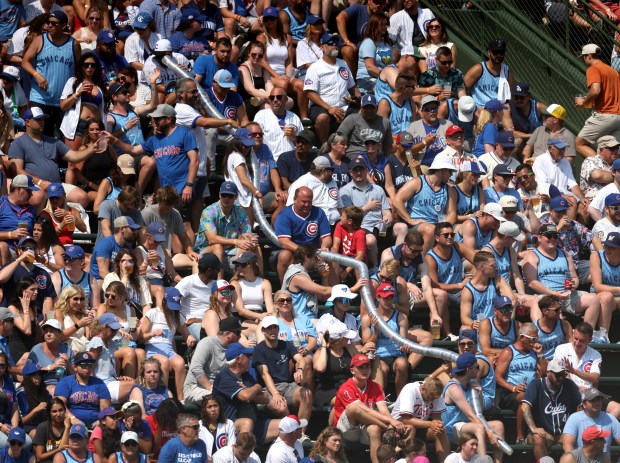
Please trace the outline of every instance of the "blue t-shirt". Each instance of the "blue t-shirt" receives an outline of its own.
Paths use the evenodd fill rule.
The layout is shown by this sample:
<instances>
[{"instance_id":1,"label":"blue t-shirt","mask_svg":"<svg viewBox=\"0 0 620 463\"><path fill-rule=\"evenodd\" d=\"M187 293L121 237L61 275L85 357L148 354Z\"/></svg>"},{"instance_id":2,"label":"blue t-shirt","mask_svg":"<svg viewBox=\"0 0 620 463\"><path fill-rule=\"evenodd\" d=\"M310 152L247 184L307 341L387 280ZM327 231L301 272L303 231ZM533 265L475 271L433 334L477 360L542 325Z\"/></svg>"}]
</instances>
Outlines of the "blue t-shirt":
<instances>
[{"instance_id":1,"label":"blue t-shirt","mask_svg":"<svg viewBox=\"0 0 620 463\"><path fill-rule=\"evenodd\" d=\"M178 436L165 443L159 454L158 461L162 463L207 463L208 455L205 442L199 439L191 446L186 446Z\"/></svg>"},{"instance_id":2,"label":"blue t-shirt","mask_svg":"<svg viewBox=\"0 0 620 463\"><path fill-rule=\"evenodd\" d=\"M217 71L224 69L228 70L231 74L236 88L239 84L239 71L237 66L231 62L227 63L223 68L220 68L215 62L214 55L201 55L196 60L193 69L194 73L198 76L198 75L202 76L201 85L206 89L212 87L213 78Z\"/></svg>"},{"instance_id":3,"label":"blue t-shirt","mask_svg":"<svg viewBox=\"0 0 620 463\"><path fill-rule=\"evenodd\" d=\"M37 299L37 305L42 308L46 297L56 298L57 294L51 280L50 274L46 271L38 267L33 265L30 271L24 265L18 264L14 272L2 286L3 294L2 305L6 307L13 301L18 282L25 277L31 277L36 281L38 290Z\"/></svg>"},{"instance_id":4,"label":"blue t-shirt","mask_svg":"<svg viewBox=\"0 0 620 463\"><path fill-rule=\"evenodd\" d=\"M13 405L17 400L16 394L16 390L12 379L10 375L6 374L2 376L4 382L1 389L6 395L6 409L4 413L0 415L0 424L10 424L13 413Z\"/></svg>"},{"instance_id":5,"label":"blue t-shirt","mask_svg":"<svg viewBox=\"0 0 620 463\"><path fill-rule=\"evenodd\" d=\"M124 69L129 67L129 65L125 58L121 55L116 54L109 60L105 60L97 55L96 51L93 51L93 54L98 58L102 68L102 76L104 84L107 86L112 82L118 80L118 72Z\"/></svg>"},{"instance_id":6,"label":"blue t-shirt","mask_svg":"<svg viewBox=\"0 0 620 463\"><path fill-rule=\"evenodd\" d=\"M287 179L292 184L300 177L310 171L313 159L310 157L304 161L299 161L296 157L296 152L293 150L281 154L276 162L278 171L280 176Z\"/></svg>"},{"instance_id":7,"label":"blue t-shirt","mask_svg":"<svg viewBox=\"0 0 620 463\"><path fill-rule=\"evenodd\" d=\"M230 369L224 367L217 375L213 383L213 392L221 401L224 414L230 420L235 421L238 413L237 407L243 404L244 406L248 404L237 399L237 394L244 388L239 384L240 382L247 388L257 384L256 380L247 372L242 374L241 377L236 376ZM250 402L250 405L255 405Z\"/></svg>"},{"instance_id":8,"label":"blue t-shirt","mask_svg":"<svg viewBox=\"0 0 620 463\"><path fill-rule=\"evenodd\" d=\"M8 232L16 230L19 226L19 222L26 222L29 236L32 236L32 232L37 213L33 206L28 203L24 206L19 206L11 202L7 196L0 198L0 232ZM18 240L7 240L7 242L12 249L16 247Z\"/></svg>"},{"instance_id":9,"label":"blue t-shirt","mask_svg":"<svg viewBox=\"0 0 620 463\"><path fill-rule=\"evenodd\" d=\"M208 40L199 34L195 34L192 39L188 39L183 31L176 31L169 39L172 46L172 51L184 55L189 60L195 60L205 52L205 50L211 50Z\"/></svg>"},{"instance_id":10,"label":"blue t-shirt","mask_svg":"<svg viewBox=\"0 0 620 463\"><path fill-rule=\"evenodd\" d=\"M499 134L497 127L493 124L489 122L483 128L476 138L475 145L473 150L473 154L478 157L485 153L485 144L487 144L495 146L497 138Z\"/></svg>"},{"instance_id":11,"label":"blue t-shirt","mask_svg":"<svg viewBox=\"0 0 620 463\"><path fill-rule=\"evenodd\" d=\"M290 368L289 362L298 352L292 342L282 341L278 340L278 344L275 348L271 348L266 345L265 341L260 342L255 348L253 353L252 364L255 369L262 365L266 366L271 377L275 383L293 383L294 381ZM260 374L258 374L259 382L264 385Z\"/></svg>"},{"instance_id":12,"label":"blue t-shirt","mask_svg":"<svg viewBox=\"0 0 620 463\"><path fill-rule=\"evenodd\" d=\"M564 434L568 434L576 437L577 447L579 448L583 447L583 442L581 436L584 430L591 426L597 426L604 430L610 431L611 435L605 438L605 444L603 451L606 453L610 451L610 445L611 441L620 438L620 424L616 418L610 414L603 411L600 412L598 418L592 418L586 415L584 411L579 411L569 416L563 431Z\"/></svg>"},{"instance_id":13,"label":"blue t-shirt","mask_svg":"<svg viewBox=\"0 0 620 463\"><path fill-rule=\"evenodd\" d=\"M356 80L372 78L365 64L365 58L373 58L375 66L380 70L382 70L388 65L394 62L394 54L392 46L383 41L376 43L371 38L367 38L362 41L359 50L358 67Z\"/></svg>"},{"instance_id":14,"label":"blue t-shirt","mask_svg":"<svg viewBox=\"0 0 620 463\"><path fill-rule=\"evenodd\" d=\"M150 137L141 145L147 154L155 158L160 186L173 186L180 195L188 179L190 161L187 153L192 150L197 151L197 143L194 135L190 129L180 126L176 126L172 133L167 136L163 134L157 134Z\"/></svg>"},{"instance_id":15,"label":"blue t-shirt","mask_svg":"<svg viewBox=\"0 0 620 463\"><path fill-rule=\"evenodd\" d=\"M367 27L369 19L368 5L355 4L348 7L344 10L348 16L346 25L348 39L353 43L358 44L362 41L366 27Z\"/></svg>"},{"instance_id":16,"label":"blue t-shirt","mask_svg":"<svg viewBox=\"0 0 620 463\"><path fill-rule=\"evenodd\" d=\"M272 169L276 169L276 164L271 151L266 144L262 144L257 152L255 151L259 166L259 177L260 181L259 186L259 190L263 195L272 191L273 191L273 187L271 183L270 172Z\"/></svg>"},{"instance_id":17,"label":"blue t-shirt","mask_svg":"<svg viewBox=\"0 0 620 463\"><path fill-rule=\"evenodd\" d=\"M330 235L331 231L329 222L324 211L318 207L312 206L308 217L302 218L293 211L293 204L283 209L276 219L275 226L275 232L278 237L287 237L297 244L311 244L319 246L322 237Z\"/></svg>"},{"instance_id":18,"label":"blue t-shirt","mask_svg":"<svg viewBox=\"0 0 620 463\"><path fill-rule=\"evenodd\" d=\"M82 385L77 382L75 375L71 375L61 379L56 386L55 391L55 396L64 397L67 401L67 405L72 414L82 421L88 426L92 425L98 418L98 414L100 410L100 400L105 399L111 400L111 396L107 387L103 381L95 377L90 377L88 384Z\"/></svg>"},{"instance_id":19,"label":"blue t-shirt","mask_svg":"<svg viewBox=\"0 0 620 463\"><path fill-rule=\"evenodd\" d=\"M55 359L52 359L47 355L43 351L41 342L33 347L28 356L28 361L39 365L41 368L49 366L54 363ZM61 373L58 369L44 374L44 383L47 385L56 385L60 379L66 375ZM59 352L63 354L67 354L69 358L69 362L73 365L73 351L68 344L63 342L59 347Z\"/></svg>"},{"instance_id":20,"label":"blue t-shirt","mask_svg":"<svg viewBox=\"0 0 620 463\"><path fill-rule=\"evenodd\" d=\"M22 449L20 457L16 458L10 455L9 452L10 447L8 446L0 450L0 462L5 463L28 463L33 454L27 450Z\"/></svg>"},{"instance_id":21,"label":"blue t-shirt","mask_svg":"<svg viewBox=\"0 0 620 463\"><path fill-rule=\"evenodd\" d=\"M102 279L100 275L99 269L97 261L97 257L109 258L109 272L113 271L114 260L118 252L123 248L131 248L127 245L121 247L116 241L114 235L106 237L97 240L90 260L90 274L96 279Z\"/></svg>"},{"instance_id":22,"label":"blue t-shirt","mask_svg":"<svg viewBox=\"0 0 620 463\"><path fill-rule=\"evenodd\" d=\"M131 431L136 432L139 438L147 440L151 440L153 436L151 428L146 420L142 419L139 424L137 429L131 429ZM119 420L118 425L122 433L128 430L125 425L124 422Z\"/></svg>"},{"instance_id":23,"label":"blue t-shirt","mask_svg":"<svg viewBox=\"0 0 620 463\"><path fill-rule=\"evenodd\" d=\"M483 190L485 198L485 201L487 204L492 203L498 203L502 196L508 195L513 196L517 201L519 210L524 210L524 205L522 201L521 197L517 190L513 188L508 188L502 193L497 192L491 185Z\"/></svg>"},{"instance_id":24,"label":"blue t-shirt","mask_svg":"<svg viewBox=\"0 0 620 463\"><path fill-rule=\"evenodd\" d=\"M226 118L233 119L237 119L237 109L243 105L243 99L236 91L229 91L225 99L221 100L217 97L216 97L211 88L207 88L206 92L211 102L222 115ZM219 130L223 132L223 128Z\"/></svg>"},{"instance_id":25,"label":"blue t-shirt","mask_svg":"<svg viewBox=\"0 0 620 463\"><path fill-rule=\"evenodd\" d=\"M199 10L206 18L202 23L201 33L204 35L207 40L215 41L215 32L224 31L224 26L223 21L219 7L209 2L206 3L205 8L200 7L192 0L181 8L182 13L188 12L189 13Z\"/></svg>"},{"instance_id":26,"label":"blue t-shirt","mask_svg":"<svg viewBox=\"0 0 620 463\"><path fill-rule=\"evenodd\" d=\"M17 30L20 19L25 18L25 16L22 2L11 2L7 0L0 0L0 41L4 42L10 39Z\"/></svg>"}]
</instances>

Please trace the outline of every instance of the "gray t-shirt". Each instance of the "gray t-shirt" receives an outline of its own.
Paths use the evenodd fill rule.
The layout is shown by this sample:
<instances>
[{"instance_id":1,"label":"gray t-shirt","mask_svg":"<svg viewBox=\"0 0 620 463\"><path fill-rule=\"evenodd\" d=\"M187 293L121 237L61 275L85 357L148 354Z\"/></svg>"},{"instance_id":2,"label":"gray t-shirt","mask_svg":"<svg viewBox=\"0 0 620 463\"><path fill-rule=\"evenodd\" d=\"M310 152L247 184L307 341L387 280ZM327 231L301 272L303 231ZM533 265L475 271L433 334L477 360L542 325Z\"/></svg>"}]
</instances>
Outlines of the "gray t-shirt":
<instances>
[{"instance_id":1,"label":"gray t-shirt","mask_svg":"<svg viewBox=\"0 0 620 463\"><path fill-rule=\"evenodd\" d=\"M391 147L393 142L391 129L389 120L378 115L373 122L368 122L358 112L345 117L337 131L347 135L349 142L349 147L347 151L347 157L352 160L360 153L366 151L365 144L365 140L372 135L376 136L380 139L383 146L383 152L387 153L391 152Z\"/></svg>"},{"instance_id":2,"label":"gray t-shirt","mask_svg":"<svg viewBox=\"0 0 620 463\"><path fill-rule=\"evenodd\" d=\"M576 157L575 140L575 135L566 128L564 127L559 131L552 134L546 130L545 126L541 126L536 128L527 142L527 145L533 148L532 158L535 158L547 151L547 142L553 135L553 138L561 138L570 145L565 149L565 157Z\"/></svg>"},{"instance_id":3,"label":"gray t-shirt","mask_svg":"<svg viewBox=\"0 0 620 463\"><path fill-rule=\"evenodd\" d=\"M36 142L28 135L24 134L13 141L9 149L9 159L21 159L24 163L24 170L34 176L50 182L61 182L58 163L70 150L68 146L54 138L43 136L40 143Z\"/></svg>"},{"instance_id":4,"label":"gray t-shirt","mask_svg":"<svg viewBox=\"0 0 620 463\"><path fill-rule=\"evenodd\" d=\"M212 383L218 373L226 366L226 348L222 343L219 336L210 336L200 340L197 345L189 367L184 385L184 390L190 390L196 386L200 386L198 382L199 377L207 376Z\"/></svg>"},{"instance_id":5,"label":"gray t-shirt","mask_svg":"<svg viewBox=\"0 0 620 463\"><path fill-rule=\"evenodd\" d=\"M113 223L115 219L121 216L125 215L118 207L115 199L111 200L106 200L101 203L98 214L98 220L107 219L111 221L110 227L113 233ZM132 218L135 223L139 225L143 225L143 221L142 216L140 210L135 210L127 215ZM97 239L103 237L102 232L102 227L99 225Z\"/></svg>"},{"instance_id":6,"label":"gray t-shirt","mask_svg":"<svg viewBox=\"0 0 620 463\"><path fill-rule=\"evenodd\" d=\"M160 222L164 226L165 242L164 247L171 249L172 243L172 234L180 235L186 232L183 224L183 220L178 210L173 208L168 214L160 214L157 203L150 206L142 210L142 218L144 226L148 226L151 222Z\"/></svg>"},{"instance_id":7,"label":"gray t-shirt","mask_svg":"<svg viewBox=\"0 0 620 463\"><path fill-rule=\"evenodd\" d=\"M107 384L114 381L118 380L116 369L116 361L114 357L114 354L116 350L116 344L113 340L109 342L109 347L106 347L103 341L100 337L96 336L91 339L85 350L89 351L101 347L101 352L95 364L94 376L95 376Z\"/></svg>"}]
</instances>

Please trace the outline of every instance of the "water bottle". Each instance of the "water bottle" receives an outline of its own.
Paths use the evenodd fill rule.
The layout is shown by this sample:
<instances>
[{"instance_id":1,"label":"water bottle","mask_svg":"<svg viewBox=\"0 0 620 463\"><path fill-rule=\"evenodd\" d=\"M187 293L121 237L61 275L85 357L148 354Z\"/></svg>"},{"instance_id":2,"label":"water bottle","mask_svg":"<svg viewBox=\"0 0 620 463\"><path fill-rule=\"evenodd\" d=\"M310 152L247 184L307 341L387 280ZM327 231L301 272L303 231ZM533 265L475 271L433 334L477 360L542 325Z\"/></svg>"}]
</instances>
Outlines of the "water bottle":
<instances>
[{"instance_id":1,"label":"water bottle","mask_svg":"<svg viewBox=\"0 0 620 463\"><path fill-rule=\"evenodd\" d=\"M56 369L56 376L59 380L63 378L65 375L65 369L64 367L60 367ZM61 357L60 354L57 358L58 359L62 358Z\"/></svg>"},{"instance_id":2,"label":"water bottle","mask_svg":"<svg viewBox=\"0 0 620 463\"><path fill-rule=\"evenodd\" d=\"M299 349L301 346L301 341L299 336L297 332L296 331L293 335L293 343L296 349Z\"/></svg>"}]
</instances>

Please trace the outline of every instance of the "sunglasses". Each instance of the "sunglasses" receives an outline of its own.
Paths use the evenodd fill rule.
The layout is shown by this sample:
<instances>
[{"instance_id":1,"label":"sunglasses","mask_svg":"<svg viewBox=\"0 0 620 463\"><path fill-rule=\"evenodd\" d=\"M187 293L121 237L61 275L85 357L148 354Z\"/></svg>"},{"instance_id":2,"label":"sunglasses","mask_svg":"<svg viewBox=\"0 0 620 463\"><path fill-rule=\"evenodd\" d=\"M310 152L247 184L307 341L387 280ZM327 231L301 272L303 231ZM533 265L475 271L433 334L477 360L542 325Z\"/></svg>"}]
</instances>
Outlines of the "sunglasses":
<instances>
[{"instance_id":1,"label":"sunglasses","mask_svg":"<svg viewBox=\"0 0 620 463\"><path fill-rule=\"evenodd\" d=\"M56 27L61 24L59 21L47 21L47 25L50 26Z\"/></svg>"},{"instance_id":2,"label":"sunglasses","mask_svg":"<svg viewBox=\"0 0 620 463\"><path fill-rule=\"evenodd\" d=\"M0 369L4 369L7 368L7 364L5 363L1 364L0 365Z\"/></svg>"},{"instance_id":3,"label":"sunglasses","mask_svg":"<svg viewBox=\"0 0 620 463\"><path fill-rule=\"evenodd\" d=\"M472 342L461 342L460 341L459 346L464 347L473 347L474 345L474 343Z\"/></svg>"},{"instance_id":4,"label":"sunglasses","mask_svg":"<svg viewBox=\"0 0 620 463\"><path fill-rule=\"evenodd\" d=\"M106 300L107 299L115 300L117 297L117 295L112 293L106 293L105 296Z\"/></svg>"},{"instance_id":5,"label":"sunglasses","mask_svg":"<svg viewBox=\"0 0 620 463\"><path fill-rule=\"evenodd\" d=\"M254 58L259 58L259 59L264 57L264 54L262 53L250 53L250 56Z\"/></svg>"},{"instance_id":6,"label":"sunglasses","mask_svg":"<svg viewBox=\"0 0 620 463\"><path fill-rule=\"evenodd\" d=\"M128 264L133 264L135 263L134 259L127 259L125 260L121 260L121 263Z\"/></svg>"},{"instance_id":7,"label":"sunglasses","mask_svg":"<svg viewBox=\"0 0 620 463\"><path fill-rule=\"evenodd\" d=\"M195 431L198 431L200 429L200 425L198 424L194 424L196 425L187 425L183 427L188 428L189 428Z\"/></svg>"},{"instance_id":8,"label":"sunglasses","mask_svg":"<svg viewBox=\"0 0 620 463\"><path fill-rule=\"evenodd\" d=\"M556 233L552 233L550 234L546 234L542 236L544 236L548 239L550 240L559 239L559 235Z\"/></svg>"},{"instance_id":9,"label":"sunglasses","mask_svg":"<svg viewBox=\"0 0 620 463\"><path fill-rule=\"evenodd\" d=\"M89 17L88 19L91 21L99 21L102 19L99 17Z\"/></svg>"},{"instance_id":10,"label":"sunglasses","mask_svg":"<svg viewBox=\"0 0 620 463\"><path fill-rule=\"evenodd\" d=\"M83 69L84 68L96 68L96 63L86 62L82 64Z\"/></svg>"},{"instance_id":11,"label":"sunglasses","mask_svg":"<svg viewBox=\"0 0 620 463\"><path fill-rule=\"evenodd\" d=\"M443 65L449 65L453 64L454 61L452 60L448 60L444 61L438 60L438 64L439 63Z\"/></svg>"},{"instance_id":12,"label":"sunglasses","mask_svg":"<svg viewBox=\"0 0 620 463\"><path fill-rule=\"evenodd\" d=\"M78 434L72 434L74 435L70 435L69 438L71 440L78 441L80 441L86 438Z\"/></svg>"},{"instance_id":13,"label":"sunglasses","mask_svg":"<svg viewBox=\"0 0 620 463\"><path fill-rule=\"evenodd\" d=\"M234 266L236 267L240 267L244 268L249 266L252 264L249 262L245 262L247 263L235 263Z\"/></svg>"},{"instance_id":14,"label":"sunglasses","mask_svg":"<svg viewBox=\"0 0 620 463\"><path fill-rule=\"evenodd\" d=\"M620 206L606 206L612 211L616 211L620 210Z\"/></svg>"},{"instance_id":15,"label":"sunglasses","mask_svg":"<svg viewBox=\"0 0 620 463\"><path fill-rule=\"evenodd\" d=\"M236 195L234 194L221 193L220 196L220 197L225 198L235 198Z\"/></svg>"},{"instance_id":16,"label":"sunglasses","mask_svg":"<svg viewBox=\"0 0 620 463\"><path fill-rule=\"evenodd\" d=\"M536 342L538 341L538 337L536 336L531 336L524 334L520 335L524 337L525 337L532 341L532 342Z\"/></svg>"},{"instance_id":17,"label":"sunglasses","mask_svg":"<svg viewBox=\"0 0 620 463\"><path fill-rule=\"evenodd\" d=\"M512 305L508 305L497 309L500 313L512 313L512 312L514 308Z\"/></svg>"},{"instance_id":18,"label":"sunglasses","mask_svg":"<svg viewBox=\"0 0 620 463\"><path fill-rule=\"evenodd\" d=\"M9 445L12 446L18 446L20 447L24 445L25 444L19 441L9 441Z\"/></svg>"},{"instance_id":19,"label":"sunglasses","mask_svg":"<svg viewBox=\"0 0 620 463\"><path fill-rule=\"evenodd\" d=\"M29 251L36 252L36 248L34 247L26 246L28 247L22 247L21 249L24 251Z\"/></svg>"},{"instance_id":20,"label":"sunglasses","mask_svg":"<svg viewBox=\"0 0 620 463\"><path fill-rule=\"evenodd\" d=\"M503 178L504 179L510 180L511 179L515 176L514 175L505 174L499 175L497 175Z\"/></svg>"},{"instance_id":21,"label":"sunglasses","mask_svg":"<svg viewBox=\"0 0 620 463\"><path fill-rule=\"evenodd\" d=\"M260 132L252 132L251 136L254 138L259 138L264 136L264 133Z\"/></svg>"},{"instance_id":22,"label":"sunglasses","mask_svg":"<svg viewBox=\"0 0 620 463\"><path fill-rule=\"evenodd\" d=\"M351 300L348 298L338 298L334 300L335 302L338 301L343 304L350 304Z\"/></svg>"},{"instance_id":23,"label":"sunglasses","mask_svg":"<svg viewBox=\"0 0 620 463\"><path fill-rule=\"evenodd\" d=\"M276 100L283 100L285 96L284 94L279 94L277 95L271 95L270 94L269 99L273 101Z\"/></svg>"},{"instance_id":24,"label":"sunglasses","mask_svg":"<svg viewBox=\"0 0 620 463\"><path fill-rule=\"evenodd\" d=\"M84 297L72 297L72 300L75 301L82 302L80 301L84 301L87 299Z\"/></svg>"},{"instance_id":25,"label":"sunglasses","mask_svg":"<svg viewBox=\"0 0 620 463\"><path fill-rule=\"evenodd\" d=\"M441 29L441 25L430 25L426 28L430 30L433 29L433 30L436 29Z\"/></svg>"},{"instance_id":26,"label":"sunglasses","mask_svg":"<svg viewBox=\"0 0 620 463\"><path fill-rule=\"evenodd\" d=\"M94 364L90 363L80 363L76 365L78 367L87 369L92 368L94 368Z\"/></svg>"},{"instance_id":27,"label":"sunglasses","mask_svg":"<svg viewBox=\"0 0 620 463\"><path fill-rule=\"evenodd\" d=\"M528 173L521 176L517 176L517 179L521 180L521 181L529 178L534 176L536 174L532 173Z\"/></svg>"},{"instance_id":28,"label":"sunglasses","mask_svg":"<svg viewBox=\"0 0 620 463\"><path fill-rule=\"evenodd\" d=\"M440 233L439 236L442 236L447 239L450 238L454 238L456 234L455 232L446 232L444 233Z\"/></svg>"},{"instance_id":29,"label":"sunglasses","mask_svg":"<svg viewBox=\"0 0 620 463\"><path fill-rule=\"evenodd\" d=\"M422 108L422 111L427 112L437 112L438 110L438 106L432 105L434 106L426 107Z\"/></svg>"},{"instance_id":30,"label":"sunglasses","mask_svg":"<svg viewBox=\"0 0 620 463\"><path fill-rule=\"evenodd\" d=\"M277 300L277 302L282 304L283 303L292 303L292 298L281 298Z\"/></svg>"},{"instance_id":31,"label":"sunglasses","mask_svg":"<svg viewBox=\"0 0 620 463\"><path fill-rule=\"evenodd\" d=\"M127 441L122 444L127 447L134 447L138 446L138 442L131 440Z\"/></svg>"},{"instance_id":32,"label":"sunglasses","mask_svg":"<svg viewBox=\"0 0 620 463\"><path fill-rule=\"evenodd\" d=\"M233 290L227 289L228 290L223 290L219 292L225 297L229 297L232 296L233 292Z\"/></svg>"}]
</instances>

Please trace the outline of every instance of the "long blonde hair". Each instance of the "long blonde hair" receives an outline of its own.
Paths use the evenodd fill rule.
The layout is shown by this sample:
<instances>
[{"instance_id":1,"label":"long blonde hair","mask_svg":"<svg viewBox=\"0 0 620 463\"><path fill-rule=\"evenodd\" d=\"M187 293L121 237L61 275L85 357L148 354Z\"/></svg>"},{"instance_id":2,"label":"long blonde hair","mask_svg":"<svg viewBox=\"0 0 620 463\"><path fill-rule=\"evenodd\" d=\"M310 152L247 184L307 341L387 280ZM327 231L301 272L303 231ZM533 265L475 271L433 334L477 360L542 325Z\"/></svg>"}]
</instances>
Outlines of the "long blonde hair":
<instances>
[{"instance_id":1,"label":"long blonde hair","mask_svg":"<svg viewBox=\"0 0 620 463\"><path fill-rule=\"evenodd\" d=\"M483 129L486 124L491 122L495 114L495 113L483 108L480 112L477 122L474 129L475 134L479 134Z\"/></svg>"},{"instance_id":2,"label":"long blonde hair","mask_svg":"<svg viewBox=\"0 0 620 463\"><path fill-rule=\"evenodd\" d=\"M68 315L69 311L69 299L77 295L78 296L84 297L85 301L84 305L86 305L86 295L83 288L78 285L67 285L62 291L54 307L55 310L61 310L64 316Z\"/></svg>"}]
</instances>

